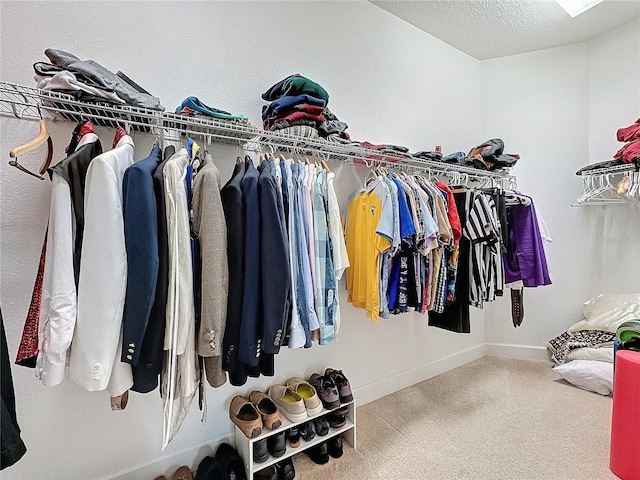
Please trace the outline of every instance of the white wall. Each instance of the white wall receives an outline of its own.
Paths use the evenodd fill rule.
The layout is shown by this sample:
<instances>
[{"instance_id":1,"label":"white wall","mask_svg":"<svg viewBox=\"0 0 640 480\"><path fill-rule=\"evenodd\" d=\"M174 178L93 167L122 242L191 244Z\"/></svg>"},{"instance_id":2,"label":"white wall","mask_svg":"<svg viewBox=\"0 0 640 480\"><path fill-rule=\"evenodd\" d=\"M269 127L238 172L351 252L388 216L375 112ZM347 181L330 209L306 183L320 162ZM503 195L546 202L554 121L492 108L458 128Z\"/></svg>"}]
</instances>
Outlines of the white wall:
<instances>
[{"instance_id":1,"label":"white wall","mask_svg":"<svg viewBox=\"0 0 640 480\"><path fill-rule=\"evenodd\" d=\"M487 323L487 339L489 352L518 352L505 349L505 345L544 347L549 340L580 319L581 304L599 293L640 291L640 210L631 204L602 207L571 208L570 204L581 191L582 183L574 171L590 163L610 159L621 145L616 140L616 129L632 124L640 114L640 21L635 20L587 43L491 60L483 61L483 131L485 137L500 136L505 140L506 150L519 152L523 156L514 169L521 190L532 195L543 214L555 241L545 246L554 285L524 290L525 318L522 326L515 330L512 325L509 300L496 303Z\"/></svg>"},{"instance_id":2,"label":"white wall","mask_svg":"<svg viewBox=\"0 0 640 480\"><path fill-rule=\"evenodd\" d=\"M48 47L64 49L84 59L93 59L114 71L121 70L173 108L189 95L196 95L208 105L247 115L256 126L260 121L261 93L281 78L298 71L322 84L331 93L330 108L350 125L349 131L355 139L404 144L413 150L442 145L444 151L465 150L481 141L481 63L421 32L367 2L193 2L1 2L2 23L1 80L33 86L31 63L47 60L43 52ZM251 381L241 388L208 389L208 425L200 425L198 409L194 406L179 433L164 453L160 452L162 412L158 391L144 396L133 393L126 411L111 413L106 392L87 393L69 382L54 388L41 387L29 369L13 366L19 419L28 453L18 464L2 473L4 479L98 478L147 464L148 477L184 462L194 466L197 459L213 451L212 443L232 432L227 415L228 400L235 394L263 388L294 375L306 376L327 366L343 368L356 390L356 396L364 402L483 354L485 327L482 313L474 315L471 335L458 335L426 326L426 318L411 313L372 325L362 311L351 308L342 297L343 332L338 343L324 347L284 352L277 357L276 377ZM18 172L2 160L0 170L2 194L0 268L2 309L12 358L15 354L30 298L47 216L50 186ZM34 137L37 123L1 117L0 150L4 152ZM338 173L337 186L342 203L364 178L363 169L333 164ZM66 123L51 124L57 159L61 159L73 125ZM229 177L236 148L214 148L215 159L224 179ZM148 153L152 138L136 135L138 160ZM29 165L39 165L41 150L22 159ZM111 143L112 131L99 129L104 146Z\"/></svg>"}]
</instances>

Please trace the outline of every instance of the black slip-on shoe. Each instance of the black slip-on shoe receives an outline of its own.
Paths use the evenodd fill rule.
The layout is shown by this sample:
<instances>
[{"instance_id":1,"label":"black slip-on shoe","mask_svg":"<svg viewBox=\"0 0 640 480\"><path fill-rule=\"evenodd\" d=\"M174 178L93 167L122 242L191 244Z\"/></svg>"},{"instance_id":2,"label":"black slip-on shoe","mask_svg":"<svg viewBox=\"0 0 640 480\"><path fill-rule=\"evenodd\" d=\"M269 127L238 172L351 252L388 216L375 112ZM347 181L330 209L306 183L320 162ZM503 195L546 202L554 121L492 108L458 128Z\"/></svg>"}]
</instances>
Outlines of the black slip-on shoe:
<instances>
[{"instance_id":1,"label":"black slip-on shoe","mask_svg":"<svg viewBox=\"0 0 640 480\"><path fill-rule=\"evenodd\" d=\"M268 450L271 455L276 458L280 457L285 454L286 450L286 433L287 432L283 431L278 433L267 438Z\"/></svg>"},{"instance_id":2,"label":"black slip-on shoe","mask_svg":"<svg viewBox=\"0 0 640 480\"><path fill-rule=\"evenodd\" d=\"M326 442L321 443L305 451L305 452L315 464L326 464L329 460L329 456Z\"/></svg>"},{"instance_id":3,"label":"black slip-on shoe","mask_svg":"<svg viewBox=\"0 0 640 480\"><path fill-rule=\"evenodd\" d=\"M313 423L312 421L307 421L299 426L298 429L299 427L300 434L303 440L308 441L312 440L315 436L315 432L314 428Z\"/></svg>"},{"instance_id":4,"label":"black slip-on shoe","mask_svg":"<svg viewBox=\"0 0 640 480\"><path fill-rule=\"evenodd\" d=\"M294 480L295 476L295 470L291 456L290 458L285 459L280 462L276 463L276 468L278 471L279 476L279 480Z\"/></svg>"},{"instance_id":5,"label":"black slip-on shoe","mask_svg":"<svg viewBox=\"0 0 640 480\"><path fill-rule=\"evenodd\" d=\"M290 444L291 448L297 448L300 446L301 442L301 437L299 429L296 425L287 430L287 438Z\"/></svg>"},{"instance_id":6,"label":"black slip-on shoe","mask_svg":"<svg viewBox=\"0 0 640 480\"><path fill-rule=\"evenodd\" d=\"M224 480L224 473L221 465L211 456L206 456L200 463L197 470L195 475L194 480Z\"/></svg>"},{"instance_id":7,"label":"black slip-on shoe","mask_svg":"<svg viewBox=\"0 0 640 480\"><path fill-rule=\"evenodd\" d=\"M271 465L259 471L254 473L253 480L279 480L279 474L277 469L275 465Z\"/></svg>"},{"instance_id":8,"label":"black slip-on shoe","mask_svg":"<svg viewBox=\"0 0 640 480\"><path fill-rule=\"evenodd\" d=\"M237 451L230 445L226 443L222 443L218 448L215 455L215 459L222 467L224 479L234 478L236 480L247 480L247 478L244 463Z\"/></svg>"},{"instance_id":9,"label":"black slip-on shoe","mask_svg":"<svg viewBox=\"0 0 640 480\"><path fill-rule=\"evenodd\" d=\"M326 418L331 428L339 428L345 425L346 423L346 416L344 415L339 414L335 412L332 412L328 414L327 413Z\"/></svg>"},{"instance_id":10,"label":"black slip-on shoe","mask_svg":"<svg viewBox=\"0 0 640 480\"><path fill-rule=\"evenodd\" d=\"M269 437L263 438L254 442L253 445L253 458L256 463L260 463L264 462L269 458L268 439Z\"/></svg>"},{"instance_id":11,"label":"black slip-on shoe","mask_svg":"<svg viewBox=\"0 0 640 480\"><path fill-rule=\"evenodd\" d=\"M343 442L341 434L331 438L327 440L327 445L328 453L331 457L336 458L340 458L343 454Z\"/></svg>"},{"instance_id":12,"label":"black slip-on shoe","mask_svg":"<svg viewBox=\"0 0 640 480\"><path fill-rule=\"evenodd\" d=\"M316 432L318 436L324 436L328 434L329 432L329 424L327 419L323 416L321 417L317 417L313 419L314 427Z\"/></svg>"}]
</instances>

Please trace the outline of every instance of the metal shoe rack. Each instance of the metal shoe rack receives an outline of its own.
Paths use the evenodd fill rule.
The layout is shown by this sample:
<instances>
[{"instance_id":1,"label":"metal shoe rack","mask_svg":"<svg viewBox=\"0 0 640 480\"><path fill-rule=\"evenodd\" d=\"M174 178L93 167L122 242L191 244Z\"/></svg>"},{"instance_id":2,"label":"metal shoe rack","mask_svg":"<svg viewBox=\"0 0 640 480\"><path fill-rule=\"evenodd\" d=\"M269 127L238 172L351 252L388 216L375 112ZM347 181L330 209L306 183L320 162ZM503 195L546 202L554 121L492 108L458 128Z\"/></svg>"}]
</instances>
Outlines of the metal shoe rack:
<instances>
[{"instance_id":1,"label":"metal shoe rack","mask_svg":"<svg viewBox=\"0 0 640 480\"><path fill-rule=\"evenodd\" d=\"M243 459L248 479L254 479L253 474L267 467L308 449L338 435L342 435L344 441L356 450L356 404L354 399L350 402L344 403L335 409L329 410L323 408L322 412L301 422L291 422L286 417L282 416L282 424L279 428L272 430L263 429L262 434L257 437L251 439L246 437L242 431L236 426L234 426L236 447L240 455ZM347 407L348 411L345 425L338 428L330 428L328 434L323 436L315 435L315 437L309 441L301 440L301 445L297 448L292 448L287 440L286 445L286 452L279 457L270 456L266 461L259 463L255 462L253 455L254 444L259 441L267 439L272 436L288 430L293 427L299 426L306 422L315 418L324 416L334 410ZM330 462L335 460L331 459Z\"/></svg>"},{"instance_id":2,"label":"metal shoe rack","mask_svg":"<svg viewBox=\"0 0 640 480\"><path fill-rule=\"evenodd\" d=\"M515 186L515 178L508 170L488 171L438 162L379 153L374 150L362 148L357 145L346 145L329 141L322 138L307 138L274 131L264 131L246 122L231 121L202 116L191 116L124 105L95 104L80 101L69 95L6 82L0 82L0 114L23 119L79 122L84 119L90 119L97 125L115 128L122 125L128 131L147 133L159 138L178 139L183 135L208 142L237 145L248 151L280 152L322 159L364 163L368 167L381 166L448 175L466 180L482 182L486 185L501 185L508 188Z\"/></svg>"}]
</instances>

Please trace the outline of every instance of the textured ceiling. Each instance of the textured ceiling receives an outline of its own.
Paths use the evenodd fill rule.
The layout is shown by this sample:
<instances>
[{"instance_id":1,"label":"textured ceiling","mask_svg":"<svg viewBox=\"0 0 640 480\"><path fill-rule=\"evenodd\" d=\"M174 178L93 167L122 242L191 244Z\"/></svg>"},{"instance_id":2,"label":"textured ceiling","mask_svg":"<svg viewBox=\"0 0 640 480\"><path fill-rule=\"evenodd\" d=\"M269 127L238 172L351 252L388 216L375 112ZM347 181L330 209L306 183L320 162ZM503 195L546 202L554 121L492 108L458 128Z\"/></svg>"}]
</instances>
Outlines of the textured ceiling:
<instances>
[{"instance_id":1,"label":"textured ceiling","mask_svg":"<svg viewBox=\"0 0 640 480\"><path fill-rule=\"evenodd\" d=\"M371 0L372 3L456 48L478 59L488 59L533 51L586 41L640 16L640 0L606 0L593 8L573 19L554 0L449 0L401 1Z\"/></svg>"}]
</instances>

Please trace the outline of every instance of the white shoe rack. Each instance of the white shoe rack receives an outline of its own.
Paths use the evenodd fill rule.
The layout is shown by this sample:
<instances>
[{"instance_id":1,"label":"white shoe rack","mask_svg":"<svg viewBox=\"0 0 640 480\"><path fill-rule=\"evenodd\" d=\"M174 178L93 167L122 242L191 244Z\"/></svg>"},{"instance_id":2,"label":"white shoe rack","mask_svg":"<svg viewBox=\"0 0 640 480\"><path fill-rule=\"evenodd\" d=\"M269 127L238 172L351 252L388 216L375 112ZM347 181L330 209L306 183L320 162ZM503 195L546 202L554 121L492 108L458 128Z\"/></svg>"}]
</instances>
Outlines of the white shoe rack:
<instances>
[{"instance_id":1,"label":"white shoe rack","mask_svg":"<svg viewBox=\"0 0 640 480\"><path fill-rule=\"evenodd\" d=\"M308 449L331 438L341 434L344 442L356 449L356 405L355 399L350 402L344 403L334 409L323 409L319 414L308 417L305 421L291 422L282 414L282 424L278 429L268 430L263 427L262 434L254 438L247 438L239 428L235 425L235 438L236 448L244 462L248 480L253 480L253 474L267 467ZM253 458L253 448L255 443L259 441L287 430L295 426L299 426L312 419L326 415L331 412L346 406L348 410L346 417L346 422L344 426L337 428L330 427L328 435L320 436L316 433L315 437L309 441L302 439L299 447L293 449L286 438L286 452L280 458L271 456L264 462L256 463Z\"/></svg>"}]
</instances>

